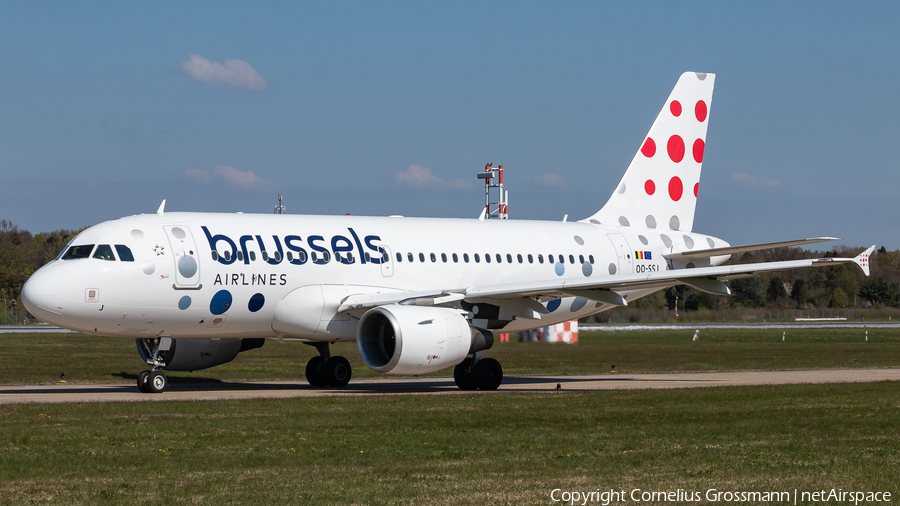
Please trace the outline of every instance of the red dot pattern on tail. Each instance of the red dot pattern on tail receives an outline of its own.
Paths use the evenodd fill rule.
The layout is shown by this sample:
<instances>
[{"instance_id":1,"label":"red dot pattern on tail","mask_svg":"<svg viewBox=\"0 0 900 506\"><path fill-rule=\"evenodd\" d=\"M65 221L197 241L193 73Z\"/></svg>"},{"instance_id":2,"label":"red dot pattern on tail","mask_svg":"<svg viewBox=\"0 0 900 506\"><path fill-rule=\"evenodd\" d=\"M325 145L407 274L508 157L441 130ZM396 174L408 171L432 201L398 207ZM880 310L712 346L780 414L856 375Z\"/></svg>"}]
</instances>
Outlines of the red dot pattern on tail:
<instances>
[{"instance_id":1,"label":"red dot pattern on tail","mask_svg":"<svg viewBox=\"0 0 900 506\"><path fill-rule=\"evenodd\" d=\"M705 144L702 139L696 139L693 145L693 156L694 160L698 163L702 163Z\"/></svg>"},{"instance_id":2,"label":"red dot pattern on tail","mask_svg":"<svg viewBox=\"0 0 900 506\"><path fill-rule=\"evenodd\" d=\"M652 138L648 137L645 142L641 149L641 153L648 158L650 158L654 156L656 152L656 147L655 143Z\"/></svg>"},{"instance_id":3,"label":"red dot pattern on tail","mask_svg":"<svg viewBox=\"0 0 900 506\"><path fill-rule=\"evenodd\" d=\"M643 222L649 229L668 223L669 229L689 231L693 221L694 206L699 192L700 169L705 155L705 139L711 103L713 74L684 73L679 80L646 136L639 150L607 205L593 217L598 221L618 222L623 226Z\"/></svg>"},{"instance_id":4,"label":"red dot pattern on tail","mask_svg":"<svg viewBox=\"0 0 900 506\"><path fill-rule=\"evenodd\" d=\"M704 101L701 100L696 103L695 110L695 114L698 121L702 123L706 120L708 112L707 106Z\"/></svg>"},{"instance_id":5,"label":"red dot pattern on tail","mask_svg":"<svg viewBox=\"0 0 900 506\"><path fill-rule=\"evenodd\" d=\"M679 201L683 194L683 184L680 178L676 176L671 178L668 185L668 190L669 194L673 201Z\"/></svg>"},{"instance_id":6,"label":"red dot pattern on tail","mask_svg":"<svg viewBox=\"0 0 900 506\"><path fill-rule=\"evenodd\" d=\"M685 145L683 139L678 135L673 135L668 139L667 147L668 155L673 162L678 163L683 159L685 152Z\"/></svg>"},{"instance_id":7,"label":"red dot pattern on tail","mask_svg":"<svg viewBox=\"0 0 900 506\"><path fill-rule=\"evenodd\" d=\"M673 115L673 116L678 117L681 115L682 111L682 107L679 101L676 100L671 102L670 106L670 110Z\"/></svg>"}]
</instances>

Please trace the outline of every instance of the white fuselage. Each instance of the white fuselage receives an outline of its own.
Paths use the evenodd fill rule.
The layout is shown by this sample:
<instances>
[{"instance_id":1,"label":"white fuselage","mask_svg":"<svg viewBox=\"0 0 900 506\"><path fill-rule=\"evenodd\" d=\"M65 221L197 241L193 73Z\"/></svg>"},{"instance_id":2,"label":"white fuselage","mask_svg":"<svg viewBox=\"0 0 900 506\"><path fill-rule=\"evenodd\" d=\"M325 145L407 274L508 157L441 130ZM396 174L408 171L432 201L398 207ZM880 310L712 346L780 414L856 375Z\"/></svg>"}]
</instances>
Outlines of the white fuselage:
<instances>
[{"instance_id":1,"label":"white fuselage","mask_svg":"<svg viewBox=\"0 0 900 506\"><path fill-rule=\"evenodd\" d=\"M667 264L663 254L728 246L726 242L705 235L675 231L641 230L579 222L332 216L168 213L133 216L101 223L80 233L69 246L90 246L90 253L82 258L54 260L30 278L26 291L29 308L39 318L66 328L103 335L137 338L168 336L176 339L208 337L233 338L280 337L322 341L355 340L356 318L336 310L346 296L361 293L432 290L463 290L469 287L544 280L615 276L685 267ZM601 311L612 306L575 297L540 301L550 312L539 319L484 322L495 330L522 330L566 321ZM293 291L315 294L315 300L294 297L283 311L298 312L307 323L288 332L272 330L278 304ZM699 267L722 264L728 256L705 259ZM628 301L654 290L620 292ZM125 246L135 260L127 262L117 246Z\"/></svg>"}]
</instances>

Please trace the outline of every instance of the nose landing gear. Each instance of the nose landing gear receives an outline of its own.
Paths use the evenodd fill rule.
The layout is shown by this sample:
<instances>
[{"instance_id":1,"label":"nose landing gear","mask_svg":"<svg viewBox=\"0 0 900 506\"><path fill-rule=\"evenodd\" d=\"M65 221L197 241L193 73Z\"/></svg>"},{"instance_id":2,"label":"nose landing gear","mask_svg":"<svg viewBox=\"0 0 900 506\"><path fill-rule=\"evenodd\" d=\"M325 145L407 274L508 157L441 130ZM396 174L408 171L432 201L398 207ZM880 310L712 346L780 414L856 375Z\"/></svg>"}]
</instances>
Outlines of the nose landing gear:
<instances>
[{"instance_id":1,"label":"nose landing gear","mask_svg":"<svg viewBox=\"0 0 900 506\"><path fill-rule=\"evenodd\" d=\"M136 343L140 354L147 364L151 366L151 370L142 372L138 375L137 386L140 392L145 393L161 393L168 387L168 381L166 376L160 369L165 367L165 358L172 345L172 339L168 337L145 339L136 339Z\"/></svg>"}]
</instances>

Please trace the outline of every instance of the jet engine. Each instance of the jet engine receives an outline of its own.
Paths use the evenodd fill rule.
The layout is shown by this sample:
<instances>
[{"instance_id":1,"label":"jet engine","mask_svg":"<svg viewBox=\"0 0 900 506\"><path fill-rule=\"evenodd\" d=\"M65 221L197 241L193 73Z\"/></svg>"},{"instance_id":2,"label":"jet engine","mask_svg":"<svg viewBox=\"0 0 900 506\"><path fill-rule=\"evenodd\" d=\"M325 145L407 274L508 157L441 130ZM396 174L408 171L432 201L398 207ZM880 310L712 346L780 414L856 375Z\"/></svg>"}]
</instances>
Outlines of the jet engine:
<instances>
[{"instance_id":1,"label":"jet engine","mask_svg":"<svg viewBox=\"0 0 900 506\"><path fill-rule=\"evenodd\" d=\"M241 352L262 347L266 339L260 338L256 339L180 339L172 340L168 350L158 352L165 364L164 369L168 371L191 371L205 369L230 362ZM160 339L136 339L138 351L145 362L149 362L160 344Z\"/></svg>"},{"instance_id":2,"label":"jet engine","mask_svg":"<svg viewBox=\"0 0 900 506\"><path fill-rule=\"evenodd\" d=\"M463 361L468 354L490 348L493 343L493 335L488 331L472 327L460 311L446 308L392 304L371 309L360 318L357 333L357 343L362 359L370 368L383 373L405 375L425 374L457 365Z\"/></svg>"}]
</instances>

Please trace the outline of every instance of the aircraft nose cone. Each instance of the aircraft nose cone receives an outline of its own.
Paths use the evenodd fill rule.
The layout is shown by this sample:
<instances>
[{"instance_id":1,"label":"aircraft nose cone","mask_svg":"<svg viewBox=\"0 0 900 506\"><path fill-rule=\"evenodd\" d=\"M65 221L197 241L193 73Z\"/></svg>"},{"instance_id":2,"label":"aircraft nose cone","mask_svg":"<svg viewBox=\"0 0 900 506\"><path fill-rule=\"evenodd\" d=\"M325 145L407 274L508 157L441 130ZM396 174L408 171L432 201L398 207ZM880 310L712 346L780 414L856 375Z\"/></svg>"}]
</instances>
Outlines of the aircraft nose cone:
<instances>
[{"instance_id":1,"label":"aircraft nose cone","mask_svg":"<svg viewBox=\"0 0 900 506\"><path fill-rule=\"evenodd\" d=\"M64 278L56 273L39 271L32 275L23 287L21 294L22 301L28 311L40 319L51 321L54 315L62 315L66 297L66 283Z\"/></svg>"}]
</instances>

